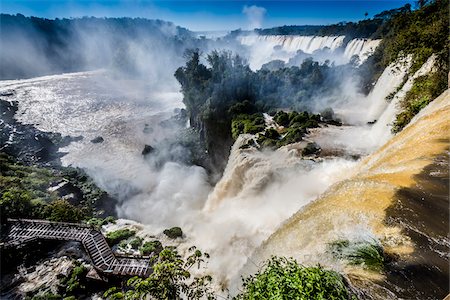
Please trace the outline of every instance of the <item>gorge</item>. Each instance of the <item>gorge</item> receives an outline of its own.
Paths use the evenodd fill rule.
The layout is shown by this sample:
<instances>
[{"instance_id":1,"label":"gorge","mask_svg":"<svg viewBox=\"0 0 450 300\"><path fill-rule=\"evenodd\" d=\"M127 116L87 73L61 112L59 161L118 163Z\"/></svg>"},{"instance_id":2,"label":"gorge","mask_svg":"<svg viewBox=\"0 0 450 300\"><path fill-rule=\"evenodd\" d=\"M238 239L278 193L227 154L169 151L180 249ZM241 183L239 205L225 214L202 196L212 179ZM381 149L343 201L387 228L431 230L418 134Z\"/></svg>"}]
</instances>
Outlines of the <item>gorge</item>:
<instances>
[{"instance_id":1,"label":"gorge","mask_svg":"<svg viewBox=\"0 0 450 300\"><path fill-rule=\"evenodd\" d=\"M348 295L339 299L443 299L449 292L448 144L450 97L448 86L448 38L446 21L448 1L432 1L419 9L404 7L388 13L386 19L379 17L350 25L364 30L369 22L370 32L361 36L341 25L324 35L299 33L277 34L286 28L247 31L209 39L169 23L136 19L77 19L41 22L72 32L67 40L42 31L37 39L55 41L45 52L35 51L35 58L51 59L49 48L59 54L53 64L28 69L27 63L6 64L0 85L1 115L1 192L2 225L8 217L39 218L88 224L101 231L116 255L149 255L155 258L155 272L143 278L103 281L97 285L86 281L88 270L94 269L79 244L56 245L56 254L45 246L32 267L28 261L11 267L11 259L2 273L1 297L39 299L73 297L77 299L114 299L150 296L159 299L235 297L239 299L270 299L276 292L258 298L249 292L252 285L267 288L262 275L272 256L295 259L298 268L338 279L330 290ZM180 267L180 281L170 281L177 297L139 289L157 282L166 262ZM75 178L86 180L79 189L94 197L103 190L102 201L75 202L75 195L53 193L61 183ZM44 146L24 148L44 135L59 153L42 160L27 160L19 153L30 151L30 158ZM58 200L70 203L80 220L66 219L68 214L57 215L48 208ZM82 51L72 49L67 57L60 52L88 32ZM65 68L68 60L87 62L81 67ZM64 289L71 278L85 288ZM64 168L78 168L85 173L67 176ZM15 16L1 17L15 27ZM11 48L0 62L15 56ZM102 30L90 32L92 24L100 24ZM24 195L13 197L20 186ZM19 251L34 253L34 249L26 248ZM136 30L151 25L151 31ZM62 267L71 271L62 277ZM24 37L29 46L36 41ZM26 203L26 209L12 203ZM283 294L279 299L292 299Z\"/></svg>"}]
</instances>

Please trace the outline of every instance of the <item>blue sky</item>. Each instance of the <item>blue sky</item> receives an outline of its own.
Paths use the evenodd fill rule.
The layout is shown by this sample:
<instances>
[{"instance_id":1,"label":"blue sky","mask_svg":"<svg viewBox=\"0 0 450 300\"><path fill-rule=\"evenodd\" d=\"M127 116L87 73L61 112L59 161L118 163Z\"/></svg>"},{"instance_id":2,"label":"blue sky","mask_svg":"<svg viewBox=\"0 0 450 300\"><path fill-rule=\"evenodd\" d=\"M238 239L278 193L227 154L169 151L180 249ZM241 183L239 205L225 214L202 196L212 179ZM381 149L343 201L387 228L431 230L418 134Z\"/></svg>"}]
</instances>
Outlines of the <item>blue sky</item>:
<instances>
[{"instance_id":1,"label":"blue sky","mask_svg":"<svg viewBox=\"0 0 450 300\"><path fill-rule=\"evenodd\" d=\"M231 1L217 0L203 0L197 1L185 0L179 1L161 0L157 1L145 0L99 0L95 1L77 0L0 0L0 12L5 13L30 15L49 18L92 16L103 17L139 17L168 20L192 30L203 31L228 30L237 28L248 29L260 26L264 28L283 25L330 24L342 21L356 21L364 18L364 12L368 13L370 17L381 11L402 6L406 3L413 3L413 1L395 0L386 1L382 0L353 0L349 1L343 0L335 1L319 0L313 1L301 0L279 1L249 1L235 0Z\"/></svg>"}]
</instances>

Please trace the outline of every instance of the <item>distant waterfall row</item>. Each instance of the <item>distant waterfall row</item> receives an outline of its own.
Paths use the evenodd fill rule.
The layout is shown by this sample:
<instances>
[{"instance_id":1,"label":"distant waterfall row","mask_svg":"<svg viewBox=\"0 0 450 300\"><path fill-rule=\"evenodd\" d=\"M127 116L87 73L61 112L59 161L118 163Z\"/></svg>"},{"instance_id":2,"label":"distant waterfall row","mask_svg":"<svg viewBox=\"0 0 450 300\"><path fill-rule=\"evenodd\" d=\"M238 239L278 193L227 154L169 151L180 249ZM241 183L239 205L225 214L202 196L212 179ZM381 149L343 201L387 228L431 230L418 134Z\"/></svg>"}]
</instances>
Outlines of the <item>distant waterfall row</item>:
<instances>
[{"instance_id":1,"label":"distant waterfall row","mask_svg":"<svg viewBox=\"0 0 450 300\"><path fill-rule=\"evenodd\" d=\"M298 36L276 35L253 35L251 36L243 36L240 40L242 44L250 46L260 42L266 43L270 44L274 46L281 46L283 50L290 52L296 52L300 50L306 53L312 53L317 50L327 48L334 50L341 46L342 46L345 36L328 36L324 37L316 36Z\"/></svg>"},{"instance_id":2,"label":"distant waterfall row","mask_svg":"<svg viewBox=\"0 0 450 300\"><path fill-rule=\"evenodd\" d=\"M249 35L238 37L241 44L249 46L269 46L272 48L279 46L283 50L287 52L294 53L300 50L305 53L312 55L315 51L329 49L332 53L338 49L343 49L343 55L347 62L352 56L357 55L361 63L368 58L375 50L381 41L382 40L375 40L358 38L350 40L347 44L344 44L345 36L308 36L286 35Z\"/></svg>"}]
</instances>

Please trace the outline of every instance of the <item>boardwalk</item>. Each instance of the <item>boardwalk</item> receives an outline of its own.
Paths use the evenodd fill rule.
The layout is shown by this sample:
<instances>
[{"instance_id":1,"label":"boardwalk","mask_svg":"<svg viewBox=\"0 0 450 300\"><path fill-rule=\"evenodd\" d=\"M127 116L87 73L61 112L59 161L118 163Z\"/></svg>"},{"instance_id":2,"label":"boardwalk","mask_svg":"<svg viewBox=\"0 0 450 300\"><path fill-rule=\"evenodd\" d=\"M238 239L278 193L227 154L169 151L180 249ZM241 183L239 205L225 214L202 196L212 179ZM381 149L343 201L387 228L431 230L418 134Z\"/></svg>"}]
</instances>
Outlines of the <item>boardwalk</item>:
<instances>
[{"instance_id":1,"label":"boardwalk","mask_svg":"<svg viewBox=\"0 0 450 300\"><path fill-rule=\"evenodd\" d=\"M147 276L152 272L150 259L146 258L132 257L122 257L114 255L101 232L87 225L79 224L53 222L37 220L16 220L8 219L7 226L2 234L3 247L16 247L22 244L37 240L50 240L77 241L82 243L94 266L97 270L105 274L109 274L127 276Z\"/></svg>"}]
</instances>

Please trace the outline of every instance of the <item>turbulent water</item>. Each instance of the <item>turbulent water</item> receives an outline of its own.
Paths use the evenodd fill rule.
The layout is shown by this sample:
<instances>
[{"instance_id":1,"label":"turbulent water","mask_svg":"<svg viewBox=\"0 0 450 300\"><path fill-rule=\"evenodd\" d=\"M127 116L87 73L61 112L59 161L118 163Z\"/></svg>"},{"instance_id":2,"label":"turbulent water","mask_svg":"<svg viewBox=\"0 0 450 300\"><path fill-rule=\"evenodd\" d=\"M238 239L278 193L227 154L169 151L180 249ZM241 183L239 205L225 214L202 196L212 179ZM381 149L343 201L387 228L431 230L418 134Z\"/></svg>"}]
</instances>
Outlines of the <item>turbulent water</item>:
<instances>
[{"instance_id":1,"label":"turbulent water","mask_svg":"<svg viewBox=\"0 0 450 300\"><path fill-rule=\"evenodd\" d=\"M449 276L448 261L450 242L446 232L448 228L448 216L442 217L442 221L432 220L444 207L448 207L448 140L450 108L450 92L449 89L413 119L410 125L376 152L365 159L356 167L355 175L334 185L322 195L319 199L298 212L274 233L255 253L243 272L253 272L256 264L274 254L294 257L306 264L321 264L342 270L361 291L364 299L441 299L448 293L445 286ZM395 255L396 259L382 274L362 270L361 268L344 266L327 252L327 243L343 239L354 241L369 241L373 239L381 241L386 251ZM440 154L444 157L435 164L435 160Z\"/></svg>"},{"instance_id":2,"label":"turbulent water","mask_svg":"<svg viewBox=\"0 0 450 300\"><path fill-rule=\"evenodd\" d=\"M282 35L248 35L239 37L239 41L244 45L249 46L251 50L249 60L252 69L258 69L265 63L277 59L287 62L299 52L312 55L318 60L323 61L327 59L336 63L340 64L349 62L353 56L357 56L360 63L364 62L375 50L382 40L360 39L353 39L347 42L345 40L345 36L300 36L294 35L290 36Z\"/></svg>"},{"instance_id":3,"label":"turbulent water","mask_svg":"<svg viewBox=\"0 0 450 300\"><path fill-rule=\"evenodd\" d=\"M7 99L19 101L18 121L33 124L40 129L84 138L61 150L67 152L61 162L84 168L101 187L118 198L117 209L119 216L143 223L144 231L155 236L170 226L181 226L186 236L179 246L181 252L193 244L212 254L208 268L223 286L237 286L239 271L257 247L294 213L307 205L334 184L349 178L360 171L354 157L371 153L391 137L389 125L395 115L385 98L402 84L408 68L408 63L389 66L385 71L369 96L347 95L347 100L336 104L335 111L348 125L340 127L325 127L314 131L305 142L286 146L274 151L261 151L241 148L251 136L241 135L234 145L223 177L214 188L209 185L205 169L165 158L160 165L140 154L145 144L158 148L181 127L169 127L165 121L173 115L175 110L183 107L177 84L169 84L158 90L140 80L122 80L105 71L56 75L26 80L0 81L0 92L12 91L13 95ZM330 220L336 228L351 235L375 236L364 221L352 227L343 219L335 219L330 215L324 220ZM300 154L308 139L316 141L328 155L318 158L303 159ZM323 244L310 248L309 242L319 233L314 231L312 235L302 237L308 251L299 246L298 256L322 254ZM309 42L311 49L329 43L341 48L339 36L328 41L324 38ZM397 93L396 103L411 86L406 84ZM312 214L310 227L319 230L321 222L312 222L315 218ZM187 150L181 146L176 148L176 155L184 156ZM101 135L105 142L94 144L89 140ZM268 246L264 251L280 254L277 248ZM429 70L433 62L428 62L421 72ZM380 120L372 126L366 123L375 119ZM353 215L348 215L346 220L352 220ZM364 113L368 106L371 113Z\"/></svg>"}]
</instances>

